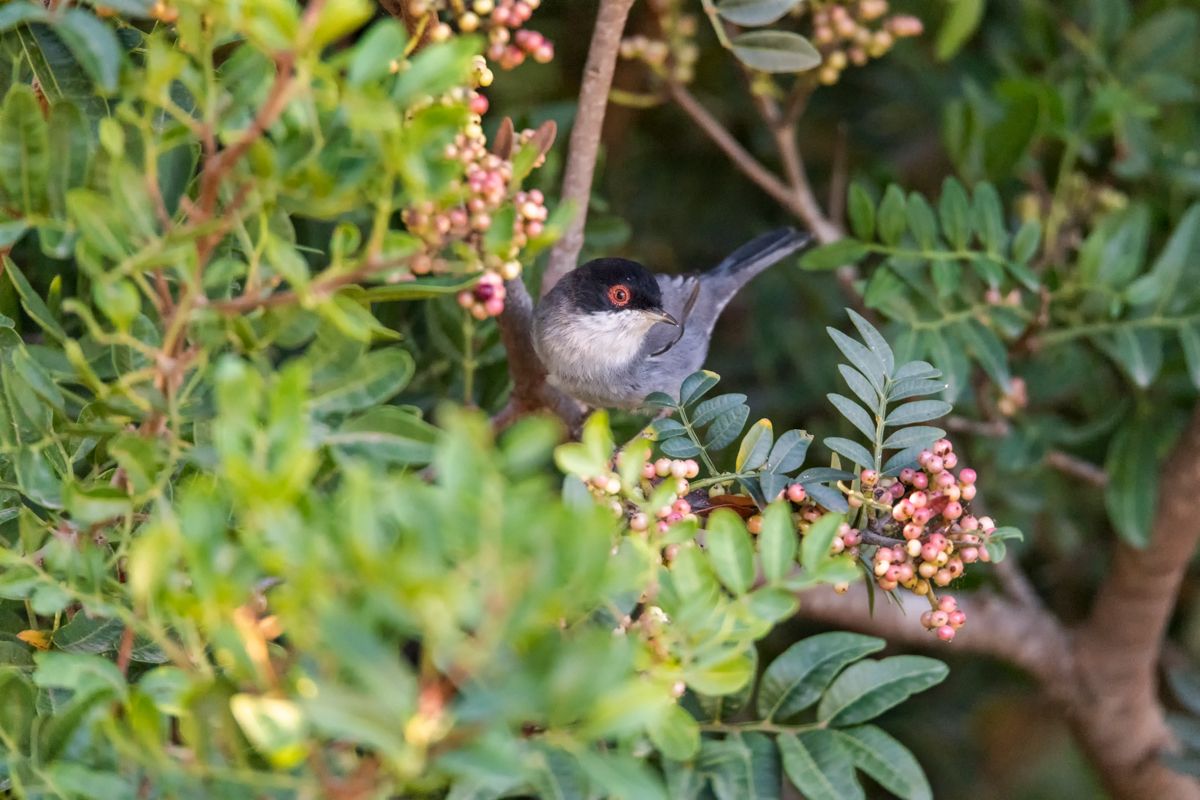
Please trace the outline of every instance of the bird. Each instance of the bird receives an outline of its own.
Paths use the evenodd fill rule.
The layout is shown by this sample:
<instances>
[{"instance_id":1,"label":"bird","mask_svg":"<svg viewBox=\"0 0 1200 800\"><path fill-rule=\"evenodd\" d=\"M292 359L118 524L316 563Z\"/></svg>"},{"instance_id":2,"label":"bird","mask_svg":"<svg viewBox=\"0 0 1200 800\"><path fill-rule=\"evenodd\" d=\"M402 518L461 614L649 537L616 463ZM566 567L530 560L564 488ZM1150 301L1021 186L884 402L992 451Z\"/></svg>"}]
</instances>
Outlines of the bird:
<instances>
[{"instance_id":1,"label":"bird","mask_svg":"<svg viewBox=\"0 0 1200 800\"><path fill-rule=\"evenodd\" d=\"M613 257L599 258L580 265L560 279L535 307L533 323L533 346L547 373L548 382L581 403L595 408L638 409L649 394L662 391L678 401L682 380L703 367L716 321L735 294L756 275L811 244L811 234L787 227L761 235L734 251L710 271L677 275L655 274L637 261Z\"/></svg>"}]
</instances>

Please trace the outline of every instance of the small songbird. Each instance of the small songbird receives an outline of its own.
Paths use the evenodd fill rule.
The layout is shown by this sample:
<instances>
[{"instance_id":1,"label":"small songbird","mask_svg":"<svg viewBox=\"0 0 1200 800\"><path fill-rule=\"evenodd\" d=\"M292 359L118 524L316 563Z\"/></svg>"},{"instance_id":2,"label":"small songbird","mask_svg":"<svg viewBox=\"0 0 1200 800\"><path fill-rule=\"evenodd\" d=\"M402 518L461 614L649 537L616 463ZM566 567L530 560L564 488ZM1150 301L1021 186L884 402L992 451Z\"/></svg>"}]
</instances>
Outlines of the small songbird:
<instances>
[{"instance_id":1,"label":"small songbird","mask_svg":"<svg viewBox=\"0 0 1200 800\"><path fill-rule=\"evenodd\" d=\"M811 243L811 235L787 227L761 236L740 247L709 272L680 275L654 275L638 262L617 258L602 258L585 263L561 278L535 309L533 332L535 348L548 373L550 383L586 405L611 408L637 408L651 392L661 391L677 398L683 380L703 366L716 320L734 295L756 275Z\"/></svg>"}]
</instances>

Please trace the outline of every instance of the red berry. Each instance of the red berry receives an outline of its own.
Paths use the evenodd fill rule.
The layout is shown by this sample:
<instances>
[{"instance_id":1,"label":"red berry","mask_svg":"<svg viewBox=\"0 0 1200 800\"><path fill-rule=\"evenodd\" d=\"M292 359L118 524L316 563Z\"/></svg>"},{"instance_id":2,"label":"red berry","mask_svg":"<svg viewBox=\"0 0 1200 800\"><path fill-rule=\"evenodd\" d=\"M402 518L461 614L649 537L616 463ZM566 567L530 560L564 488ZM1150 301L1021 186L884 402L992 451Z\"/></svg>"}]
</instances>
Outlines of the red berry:
<instances>
[{"instance_id":1,"label":"red berry","mask_svg":"<svg viewBox=\"0 0 1200 800\"><path fill-rule=\"evenodd\" d=\"M947 625L938 628L936 633L939 639L946 642L949 642L953 640L955 636L955 629Z\"/></svg>"}]
</instances>

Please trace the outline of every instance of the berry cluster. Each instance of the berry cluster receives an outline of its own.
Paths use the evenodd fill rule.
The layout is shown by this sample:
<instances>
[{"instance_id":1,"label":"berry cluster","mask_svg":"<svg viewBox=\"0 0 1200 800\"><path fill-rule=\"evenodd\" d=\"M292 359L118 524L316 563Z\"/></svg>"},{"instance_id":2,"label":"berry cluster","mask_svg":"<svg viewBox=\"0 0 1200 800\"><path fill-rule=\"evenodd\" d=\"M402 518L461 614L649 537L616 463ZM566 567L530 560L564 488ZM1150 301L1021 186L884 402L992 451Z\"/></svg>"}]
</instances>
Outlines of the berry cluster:
<instances>
[{"instance_id":1,"label":"berry cluster","mask_svg":"<svg viewBox=\"0 0 1200 800\"><path fill-rule=\"evenodd\" d=\"M825 57L817 78L825 85L835 84L848 65L863 66L872 58L880 58L892 49L897 39L920 35L924 30L920 20L913 16L901 14L889 15L889 0L852 0L848 2L823 4L813 10L813 40Z\"/></svg>"},{"instance_id":2,"label":"berry cluster","mask_svg":"<svg viewBox=\"0 0 1200 800\"><path fill-rule=\"evenodd\" d=\"M694 78L695 64L699 56L699 49L694 40L699 26L695 15L684 12L680 0L652 0L649 4L657 19L662 38L656 39L641 35L636 35L623 39L620 46L621 58L643 61L654 74L676 83L688 84Z\"/></svg>"},{"instance_id":3,"label":"berry cluster","mask_svg":"<svg viewBox=\"0 0 1200 800\"><path fill-rule=\"evenodd\" d=\"M454 246L456 259L465 263L468 272L485 271L478 285L459 294L458 302L478 319L499 315L504 309L503 281L514 279L520 275L521 264L517 257L529 240L542 234L548 214L544 195L538 190L512 192L513 166L511 161L488 151L482 131L476 123L460 134L445 149L444 158L461 163L464 180L453 182L448 196L439 201L427 200L409 207L401 214L407 229L421 240L424 249L409 262L413 276L448 271L449 263L440 255L449 247ZM507 252L497 253L485 248L485 235L493 225L496 212L511 201L515 207L512 235ZM529 129L515 137L519 145L525 145L535 133Z\"/></svg>"},{"instance_id":4,"label":"berry cluster","mask_svg":"<svg viewBox=\"0 0 1200 800\"><path fill-rule=\"evenodd\" d=\"M649 497L657 486L666 481L673 481L674 500L653 510L653 518L647 513L632 505L627 505L618 498L624 487L616 470L589 478L585 483L595 498L608 502L616 515L628 517L629 527L633 532L644 533L650 529L652 521L659 533L664 533L674 524L685 519L695 519L690 502L686 499L691 491L690 480L698 476L700 469L698 462L692 459L672 459L664 457L656 460L648 460L641 465L640 476L644 496Z\"/></svg>"},{"instance_id":5,"label":"berry cluster","mask_svg":"<svg viewBox=\"0 0 1200 800\"><path fill-rule=\"evenodd\" d=\"M522 28L540 5L541 0L475 0L468 2L461 0L412 0L408 9L414 17L433 20L428 31L429 39L436 42L449 40L455 28L462 33L484 32L488 38L487 57L506 70L521 65L528 56L539 63L547 63L554 59L554 46L542 34ZM443 16L451 22L442 21Z\"/></svg>"},{"instance_id":6,"label":"berry cluster","mask_svg":"<svg viewBox=\"0 0 1200 800\"><path fill-rule=\"evenodd\" d=\"M956 612L952 598L944 597L939 601L934 587L945 588L962 575L967 564L991 560L986 546L987 538L996 527L991 518L971 516L966 506L976 497L976 470L960 466L950 441L942 439L918 456L919 469L904 469L895 480L880 479L872 470L865 470L860 477L864 490L872 491L875 501L891 504L890 521L884 528L885 534L894 534L898 529L900 537L890 541L885 538L875 551L871 567L877 583L883 591L895 591L899 586L928 597L932 606L950 615L948 623L937 613L926 626L948 642L966 619L962 612Z\"/></svg>"}]
</instances>

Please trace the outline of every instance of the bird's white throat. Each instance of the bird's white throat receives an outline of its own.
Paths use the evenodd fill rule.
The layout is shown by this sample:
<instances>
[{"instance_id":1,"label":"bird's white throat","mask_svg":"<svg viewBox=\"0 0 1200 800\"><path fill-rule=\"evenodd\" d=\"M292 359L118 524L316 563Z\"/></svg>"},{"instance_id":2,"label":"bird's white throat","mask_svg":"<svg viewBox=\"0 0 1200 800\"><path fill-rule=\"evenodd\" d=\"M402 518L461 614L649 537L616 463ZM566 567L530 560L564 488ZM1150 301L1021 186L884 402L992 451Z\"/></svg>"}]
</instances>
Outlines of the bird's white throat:
<instances>
[{"instance_id":1,"label":"bird's white throat","mask_svg":"<svg viewBox=\"0 0 1200 800\"><path fill-rule=\"evenodd\" d=\"M596 367L613 369L626 366L639 356L649 330L655 324L655 320L638 311L629 310L616 312L603 312L578 315L567 325L555 326L555 339L553 346L571 359Z\"/></svg>"}]
</instances>

